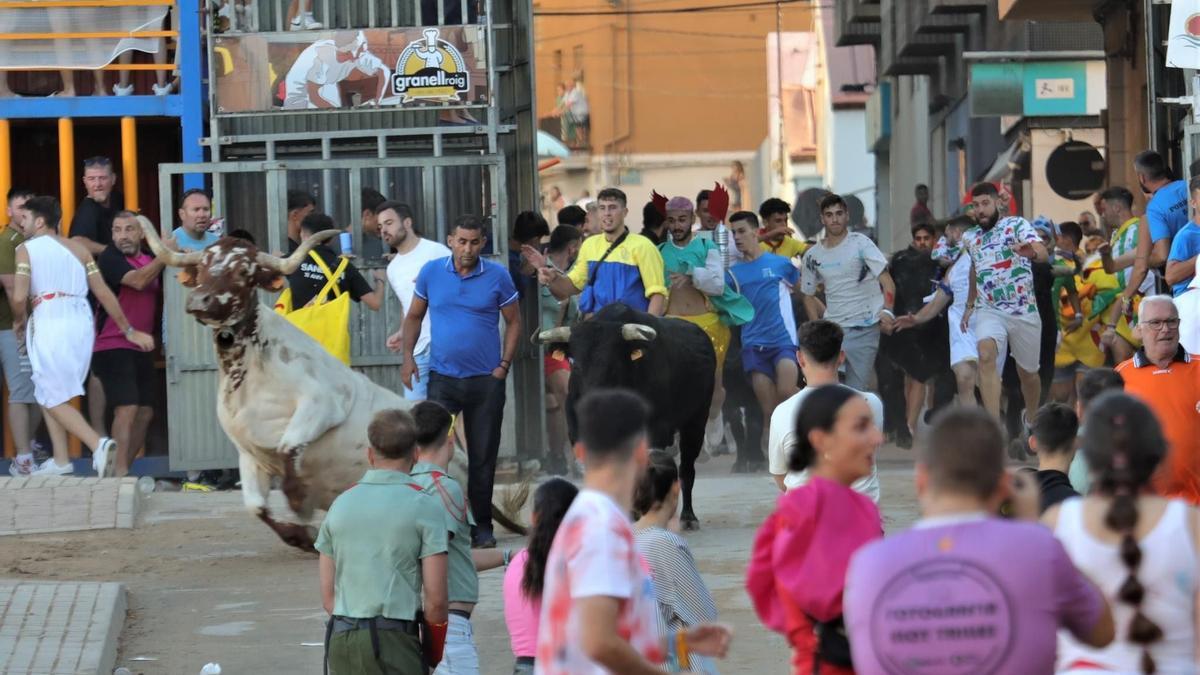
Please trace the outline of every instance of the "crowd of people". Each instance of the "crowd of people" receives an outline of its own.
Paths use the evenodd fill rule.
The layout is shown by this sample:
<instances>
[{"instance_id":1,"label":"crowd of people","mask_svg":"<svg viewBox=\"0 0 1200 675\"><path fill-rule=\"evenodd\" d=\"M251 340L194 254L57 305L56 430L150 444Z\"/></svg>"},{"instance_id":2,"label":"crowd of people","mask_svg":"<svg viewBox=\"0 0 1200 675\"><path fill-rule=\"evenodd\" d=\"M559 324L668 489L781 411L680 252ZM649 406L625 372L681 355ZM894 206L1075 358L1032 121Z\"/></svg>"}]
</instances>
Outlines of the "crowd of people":
<instances>
[{"instance_id":1,"label":"crowd of people","mask_svg":"<svg viewBox=\"0 0 1200 675\"><path fill-rule=\"evenodd\" d=\"M1153 232L1173 233L1156 218L1179 217L1151 154L1137 161L1149 202L1143 228L1128 189L1111 187L1096 197L1103 229L1019 218L997 185L975 185L967 211L939 224L928 208L913 208L912 246L889 257L866 235L848 232L845 200L831 194L819 204L824 236L808 243L791 234L788 204L776 199L729 215L724 190L650 200L639 235L628 226L628 197L615 187L598 192L595 222L581 207L563 206L553 230L538 214L521 214L513 226L509 278L493 302L537 292L542 328L572 325L615 303L696 324L710 339L718 362L709 431L720 428L733 372L754 392L749 404L770 428L766 438L741 439L737 455L762 457L784 495L759 530L747 568L746 589L764 626L785 635L793 651L792 672L915 672L971 664L972 672L1196 672L1198 622L1196 436L1200 380L1181 338L1177 301L1144 281L1175 256L1194 268L1184 244L1155 241ZM557 477L536 490L528 546L513 557L504 577L505 613L516 673L641 672L714 672L732 640L678 525L680 474L670 454L648 448L649 406L636 391L592 390L575 403L577 442L568 448L561 420L571 364L565 353L549 353L545 356L550 472L582 474L582 490ZM915 481L922 517L911 531L885 537L875 459L886 432L903 447L917 442ZM1038 466L1009 470L1010 455L1036 454ZM510 363L507 339L484 365ZM407 316L404 333L416 331L426 306ZM1085 329L1100 359L1073 335ZM710 446L728 441L721 433L706 433ZM425 295L427 307L451 302Z\"/></svg>"},{"instance_id":2,"label":"crowd of people","mask_svg":"<svg viewBox=\"0 0 1200 675\"><path fill-rule=\"evenodd\" d=\"M387 262L369 281L340 251L322 243L288 280L290 312L344 295L375 311L391 287L404 317L386 345L402 355L403 394L414 407L377 414L368 431L370 470L333 504L318 537L322 599L331 615L326 651L332 672L479 672L471 622L482 570L505 567L503 590L515 672L716 672L732 641L679 526L681 471L666 448L649 449L650 406L637 391L594 389L574 403L576 438L568 440L565 421L571 358L555 351L544 355L549 473L581 478L581 490L562 478L549 478L534 491L533 524L525 550L497 549L490 512L508 377L519 346L521 298L533 298L543 329L571 326L614 304L691 323L711 341L716 362L705 444L709 453L737 452L736 471L769 470L783 495L757 533L745 585L760 620L792 645L794 672L907 672L910 664L976 663L980 672L1195 672L1200 483L1200 372L1184 339L1197 332L1195 312L1180 312L1192 290L1196 257L1187 201L1200 207L1200 181L1173 181L1160 157L1144 152L1135 165L1149 203L1139 219L1130 190L1112 186L1096 196L1099 226L1022 219L993 183L973 186L967 211L938 223L918 192L910 246L888 257L867 235L849 231L847 202L833 193L819 203L822 237L805 242L792 233L789 204L773 197L754 210L730 210L731 194L719 186L690 198L651 196L639 234L628 225L628 195L614 187L599 191L592 210L564 205L553 228L536 212L519 213L510 227L508 266L489 260L485 222L470 214L454 220L445 244L424 238L412 207L364 189L362 258ZM143 217L124 209L111 160L95 157L84 163L85 197L65 239L56 200L15 188L8 196L9 225L0 238L0 358L10 393L7 415L19 453L10 470L19 475L70 474L67 433L89 446L99 475L124 475L144 440L154 405L153 351L163 265L142 249ZM888 436L902 447L917 444L915 482L923 518L909 531L884 538L875 456ZM208 195L195 189L182 195L169 246L197 251L217 240ZM305 192L290 192L287 203L289 248L338 225ZM465 487L446 475L458 433L469 457ZM52 443L48 458L35 463L33 433L43 417ZM1005 461L1035 455L1037 466L1009 472ZM90 422L68 401L89 391ZM397 524L383 536L373 525L383 517ZM746 434L730 434L731 417L742 419Z\"/></svg>"}]
</instances>

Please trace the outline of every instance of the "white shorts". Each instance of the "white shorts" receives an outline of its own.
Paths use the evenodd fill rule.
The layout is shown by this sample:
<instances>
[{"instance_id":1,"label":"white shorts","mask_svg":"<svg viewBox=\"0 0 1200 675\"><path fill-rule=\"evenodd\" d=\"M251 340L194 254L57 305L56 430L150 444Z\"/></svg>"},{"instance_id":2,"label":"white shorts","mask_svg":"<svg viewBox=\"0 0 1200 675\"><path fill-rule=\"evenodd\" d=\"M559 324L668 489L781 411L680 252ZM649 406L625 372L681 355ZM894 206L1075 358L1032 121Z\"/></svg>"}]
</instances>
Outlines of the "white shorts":
<instances>
[{"instance_id":1,"label":"white shorts","mask_svg":"<svg viewBox=\"0 0 1200 675\"><path fill-rule=\"evenodd\" d=\"M978 343L990 338L995 342L998 354L1004 354L1009 349L1018 367L1026 372L1038 372L1040 363L1041 335L1041 318L1036 312L1022 315L1014 315L982 306L973 313L977 320L975 331Z\"/></svg>"},{"instance_id":2,"label":"white shorts","mask_svg":"<svg viewBox=\"0 0 1200 675\"><path fill-rule=\"evenodd\" d=\"M961 330L962 312L961 308L952 305L947 309L950 355L950 364L952 368L959 363L968 362L977 363L979 358L976 331L978 323L978 315L973 313L968 323L968 329L965 333ZM1002 373L1006 358L1006 352L999 352L997 359L997 372Z\"/></svg>"}]
</instances>

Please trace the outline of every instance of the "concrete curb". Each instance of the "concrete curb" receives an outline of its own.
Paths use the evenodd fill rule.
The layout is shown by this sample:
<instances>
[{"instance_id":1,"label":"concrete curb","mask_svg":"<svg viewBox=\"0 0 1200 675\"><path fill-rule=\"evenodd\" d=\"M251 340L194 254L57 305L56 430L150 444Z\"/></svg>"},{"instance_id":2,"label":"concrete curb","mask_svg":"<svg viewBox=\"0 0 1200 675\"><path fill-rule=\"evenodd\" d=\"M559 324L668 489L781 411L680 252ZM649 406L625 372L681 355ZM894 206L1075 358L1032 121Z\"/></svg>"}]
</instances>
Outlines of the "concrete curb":
<instances>
[{"instance_id":1,"label":"concrete curb","mask_svg":"<svg viewBox=\"0 0 1200 675\"><path fill-rule=\"evenodd\" d=\"M50 583L0 580L0 672L9 675L110 675L116 663L117 650L127 611L126 591L120 583L74 582Z\"/></svg>"},{"instance_id":2,"label":"concrete curb","mask_svg":"<svg viewBox=\"0 0 1200 675\"><path fill-rule=\"evenodd\" d=\"M26 534L134 527L141 504L141 496L137 488L135 478L106 478L60 476L0 477L0 535Z\"/></svg>"}]
</instances>

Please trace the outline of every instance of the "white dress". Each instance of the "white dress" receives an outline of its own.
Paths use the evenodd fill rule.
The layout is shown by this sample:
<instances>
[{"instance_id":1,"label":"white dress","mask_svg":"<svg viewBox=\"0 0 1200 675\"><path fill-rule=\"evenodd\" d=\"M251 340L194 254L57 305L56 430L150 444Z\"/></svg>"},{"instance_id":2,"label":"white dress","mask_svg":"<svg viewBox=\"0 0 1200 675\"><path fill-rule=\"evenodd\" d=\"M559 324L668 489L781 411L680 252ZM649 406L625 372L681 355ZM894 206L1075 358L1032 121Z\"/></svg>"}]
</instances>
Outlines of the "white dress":
<instances>
[{"instance_id":1,"label":"white dress","mask_svg":"<svg viewBox=\"0 0 1200 675\"><path fill-rule=\"evenodd\" d=\"M84 384L90 364L95 334L93 314L87 299L88 289L85 267L70 250L51 236L45 235L28 240L23 244L30 258L30 303L36 302L27 330L27 348L32 368L32 378L37 402L43 407L52 408L84 393ZM48 294L56 294L54 298L42 299Z\"/></svg>"}]
</instances>

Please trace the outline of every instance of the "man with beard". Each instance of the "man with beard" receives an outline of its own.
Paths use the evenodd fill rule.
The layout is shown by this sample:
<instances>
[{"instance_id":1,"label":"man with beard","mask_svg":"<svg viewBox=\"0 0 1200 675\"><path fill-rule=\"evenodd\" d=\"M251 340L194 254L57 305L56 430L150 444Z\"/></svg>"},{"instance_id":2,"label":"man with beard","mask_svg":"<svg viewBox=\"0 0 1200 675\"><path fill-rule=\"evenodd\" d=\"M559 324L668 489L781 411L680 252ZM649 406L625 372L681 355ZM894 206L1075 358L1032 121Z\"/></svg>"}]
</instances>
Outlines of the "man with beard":
<instances>
[{"instance_id":1,"label":"man with beard","mask_svg":"<svg viewBox=\"0 0 1200 675\"><path fill-rule=\"evenodd\" d=\"M423 238L414 231L413 213L408 204L394 201L385 201L376 207L375 216L379 225L380 235L386 245L396 250L396 254L388 264L386 272L389 284L400 302L400 326L395 333L389 336L386 343L390 351L399 352L403 343L403 319L411 306L417 276L423 266L429 261L450 256L450 250L445 245ZM421 323L420 332L414 349L417 377L412 387L404 387L403 394L407 400L417 401L426 399L429 376L430 342L430 318L427 314Z\"/></svg>"},{"instance_id":2,"label":"man with beard","mask_svg":"<svg viewBox=\"0 0 1200 675\"><path fill-rule=\"evenodd\" d=\"M740 325L753 316L753 309L746 299L725 284L723 266L717 245L710 239L696 237L692 229L693 205L686 197L676 196L665 205L666 241L659 245L670 290L666 314L686 320L697 325L710 337L717 357L714 390L705 437L705 447L711 452L720 441L725 430L721 412L725 394L722 383L722 373L730 339L730 325ZM735 468L746 470L752 468L739 466Z\"/></svg>"},{"instance_id":3,"label":"man with beard","mask_svg":"<svg viewBox=\"0 0 1200 675\"><path fill-rule=\"evenodd\" d=\"M999 198L997 188L989 183L979 183L971 190L973 210L978 226L963 234L962 244L971 261L968 298L960 329L966 332L972 316L977 314L976 336L978 341L980 388L985 408L992 416L999 418L1001 383L995 366L999 357L1008 347L1016 363L1026 410L1037 410L1042 389L1039 371L1041 344L1041 321L1034 296L1032 262L1048 262L1048 252L1033 227L1020 216L999 217Z\"/></svg>"},{"instance_id":4,"label":"man with beard","mask_svg":"<svg viewBox=\"0 0 1200 675\"><path fill-rule=\"evenodd\" d=\"M910 447L926 397L926 383L945 368L947 345L946 332L940 319L909 330L883 335L880 342L880 351L903 372L903 396L884 398L889 401L898 398L904 401L904 417L908 427L898 430L897 443L902 447ZM894 311L898 317L918 312L938 275L938 265L930 255L936 237L933 225L923 221L912 225L912 242L909 247L894 254L888 268L896 288Z\"/></svg>"},{"instance_id":5,"label":"man with beard","mask_svg":"<svg viewBox=\"0 0 1200 675\"><path fill-rule=\"evenodd\" d=\"M121 477L127 474L134 455L143 446L148 428L153 416L153 403L157 389L152 355L131 342L101 307L96 318L97 334L93 348L92 369L102 384L107 401L113 408L112 436L117 445L113 476ZM142 250L143 234L135 213L121 210L114 217L111 236L112 242L97 259L101 275L116 297L129 323L134 329L148 333L152 332L160 288L160 275L166 264Z\"/></svg>"}]
</instances>

